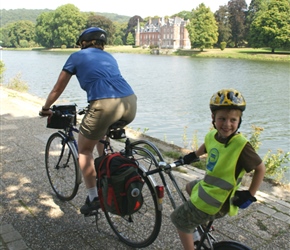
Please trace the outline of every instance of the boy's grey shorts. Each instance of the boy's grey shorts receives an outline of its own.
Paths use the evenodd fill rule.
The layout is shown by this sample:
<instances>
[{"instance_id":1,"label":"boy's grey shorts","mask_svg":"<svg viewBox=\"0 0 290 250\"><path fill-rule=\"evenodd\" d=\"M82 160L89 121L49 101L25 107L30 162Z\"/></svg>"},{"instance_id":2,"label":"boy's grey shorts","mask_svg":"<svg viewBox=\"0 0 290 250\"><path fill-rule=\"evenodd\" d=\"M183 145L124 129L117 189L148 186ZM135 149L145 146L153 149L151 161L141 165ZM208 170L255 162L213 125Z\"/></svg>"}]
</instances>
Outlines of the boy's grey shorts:
<instances>
[{"instance_id":1,"label":"boy's grey shorts","mask_svg":"<svg viewBox=\"0 0 290 250\"><path fill-rule=\"evenodd\" d=\"M219 212L218 214L214 215L210 215L201 211L194 206L190 199L187 200L187 201L175 209L170 216L172 222L178 230L179 230L185 233L193 233L195 229L198 225L204 225L208 223L210 221L215 219L220 218L226 215L226 213L223 213ZM189 183L192 191L192 188L196 185L199 180L196 180Z\"/></svg>"}]
</instances>

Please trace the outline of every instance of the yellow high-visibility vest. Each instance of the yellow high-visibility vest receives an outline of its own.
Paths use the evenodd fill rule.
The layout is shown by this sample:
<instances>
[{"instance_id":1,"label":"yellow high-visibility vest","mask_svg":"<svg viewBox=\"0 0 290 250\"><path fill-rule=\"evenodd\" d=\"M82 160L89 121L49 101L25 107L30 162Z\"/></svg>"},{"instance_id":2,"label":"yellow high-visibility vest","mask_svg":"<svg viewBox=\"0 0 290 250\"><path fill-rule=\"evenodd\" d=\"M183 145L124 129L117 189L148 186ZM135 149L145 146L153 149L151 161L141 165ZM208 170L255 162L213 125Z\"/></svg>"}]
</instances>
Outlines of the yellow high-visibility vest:
<instances>
[{"instance_id":1,"label":"yellow high-visibility vest","mask_svg":"<svg viewBox=\"0 0 290 250\"><path fill-rule=\"evenodd\" d=\"M204 179L194 186L190 198L192 202L197 208L206 213L212 215L217 214L230 196L230 200L233 197L241 182L242 178L245 173L243 169L236 180L235 175L236 167L239 156L247 142L247 140L242 134L237 134L231 138L226 147L225 144L218 142L214 137L218 130L212 130L205 136L205 146L208 154L206 168L206 173ZM238 214L238 207L230 205L229 215L232 216Z\"/></svg>"}]
</instances>

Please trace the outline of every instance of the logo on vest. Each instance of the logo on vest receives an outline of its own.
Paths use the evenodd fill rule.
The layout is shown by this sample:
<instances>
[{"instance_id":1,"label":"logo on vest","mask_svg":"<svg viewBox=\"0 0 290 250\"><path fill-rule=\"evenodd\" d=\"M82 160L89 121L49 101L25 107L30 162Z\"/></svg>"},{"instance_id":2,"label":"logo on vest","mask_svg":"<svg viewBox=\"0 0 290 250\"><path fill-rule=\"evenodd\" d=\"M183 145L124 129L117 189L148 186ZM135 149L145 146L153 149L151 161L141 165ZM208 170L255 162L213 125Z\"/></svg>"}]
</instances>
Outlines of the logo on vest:
<instances>
[{"instance_id":1,"label":"logo on vest","mask_svg":"<svg viewBox=\"0 0 290 250\"><path fill-rule=\"evenodd\" d=\"M212 148L214 149L211 149L208 155L208 159L206 167L208 169L206 170L213 171L214 168L218 160L219 156L219 152L216 148Z\"/></svg>"}]
</instances>

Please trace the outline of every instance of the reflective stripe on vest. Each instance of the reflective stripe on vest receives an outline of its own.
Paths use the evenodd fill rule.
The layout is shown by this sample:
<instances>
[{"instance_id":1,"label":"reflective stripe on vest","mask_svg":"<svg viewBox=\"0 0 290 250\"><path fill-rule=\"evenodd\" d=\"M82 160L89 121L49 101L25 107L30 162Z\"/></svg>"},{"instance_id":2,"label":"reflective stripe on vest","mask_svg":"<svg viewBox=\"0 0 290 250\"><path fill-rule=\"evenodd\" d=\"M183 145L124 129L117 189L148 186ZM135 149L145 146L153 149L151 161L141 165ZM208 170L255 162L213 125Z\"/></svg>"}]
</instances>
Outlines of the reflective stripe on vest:
<instances>
[{"instance_id":1,"label":"reflective stripe on vest","mask_svg":"<svg viewBox=\"0 0 290 250\"><path fill-rule=\"evenodd\" d=\"M232 189L234 186L230 183L229 183L226 181L220 178L214 176L206 175L205 174L204 181L205 183L216 186L222 189L227 190L232 190Z\"/></svg>"}]
</instances>

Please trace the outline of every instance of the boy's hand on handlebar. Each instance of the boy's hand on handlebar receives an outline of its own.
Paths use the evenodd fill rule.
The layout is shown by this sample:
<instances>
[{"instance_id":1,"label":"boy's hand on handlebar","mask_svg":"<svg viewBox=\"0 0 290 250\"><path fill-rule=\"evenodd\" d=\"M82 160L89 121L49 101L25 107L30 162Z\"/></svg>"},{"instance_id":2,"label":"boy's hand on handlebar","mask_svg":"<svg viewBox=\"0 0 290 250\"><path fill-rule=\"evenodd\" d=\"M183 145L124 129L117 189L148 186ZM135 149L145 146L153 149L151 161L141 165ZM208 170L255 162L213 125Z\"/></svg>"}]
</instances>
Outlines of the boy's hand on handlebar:
<instances>
[{"instance_id":1,"label":"boy's hand on handlebar","mask_svg":"<svg viewBox=\"0 0 290 250\"><path fill-rule=\"evenodd\" d=\"M237 191L235 192L235 196L233 198L233 205L237 206L242 209L244 209L246 208L254 202L258 201L257 200L254 196L252 196L250 192L247 190L243 190L245 191Z\"/></svg>"},{"instance_id":2,"label":"boy's hand on handlebar","mask_svg":"<svg viewBox=\"0 0 290 250\"><path fill-rule=\"evenodd\" d=\"M188 154L183 157L184 164L189 164L193 162L196 162L200 160L199 157L198 158L195 152L192 152Z\"/></svg>"}]
</instances>

